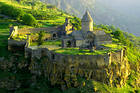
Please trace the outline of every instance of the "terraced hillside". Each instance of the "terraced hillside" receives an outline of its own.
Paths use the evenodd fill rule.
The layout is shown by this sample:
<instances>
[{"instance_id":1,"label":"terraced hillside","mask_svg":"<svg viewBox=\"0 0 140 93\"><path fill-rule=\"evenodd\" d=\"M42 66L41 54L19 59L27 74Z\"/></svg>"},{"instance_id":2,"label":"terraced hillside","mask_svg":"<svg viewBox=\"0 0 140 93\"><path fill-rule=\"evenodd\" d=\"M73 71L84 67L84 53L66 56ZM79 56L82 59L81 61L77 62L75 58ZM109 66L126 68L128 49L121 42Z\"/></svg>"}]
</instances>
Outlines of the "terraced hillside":
<instances>
[{"instance_id":1,"label":"terraced hillside","mask_svg":"<svg viewBox=\"0 0 140 93\"><path fill-rule=\"evenodd\" d=\"M7 52L5 52L7 49L7 41L9 33L9 27L13 25L14 26L19 26L19 28L32 28L35 26L31 26L25 25L22 21L22 19L18 20L11 15L10 14L11 13L9 9L9 14L8 13L7 14L8 10L5 10L5 9L7 6L17 9L19 9L25 13L32 14L34 16L38 23L37 27L47 27L60 25L64 24L65 20L66 17L70 17L71 18L72 16L68 14L67 14L60 10L56 8L46 8L43 10L39 9L41 10L36 9L32 10L32 7L30 5L26 4L19 4L18 2L9 0L1 0L0 3L0 7L2 7L3 5L4 9L2 10L7 11L7 12L2 12L4 11L0 10L1 15L0 13L0 48L1 46L0 51L1 51L0 54L1 56L5 54L6 56Z\"/></svg>"}]
</instances>

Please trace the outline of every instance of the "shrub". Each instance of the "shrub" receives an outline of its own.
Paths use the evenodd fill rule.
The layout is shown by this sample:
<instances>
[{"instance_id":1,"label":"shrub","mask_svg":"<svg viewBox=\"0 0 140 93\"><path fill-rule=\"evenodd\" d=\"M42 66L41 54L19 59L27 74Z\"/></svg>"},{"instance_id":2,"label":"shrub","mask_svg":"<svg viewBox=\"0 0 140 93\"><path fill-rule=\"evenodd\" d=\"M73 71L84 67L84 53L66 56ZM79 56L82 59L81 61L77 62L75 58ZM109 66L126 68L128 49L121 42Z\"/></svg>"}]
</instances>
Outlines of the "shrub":
<instances>
[{"instance_id":1,"label":"shrub","mask_svg":"<svg viewBox=\"0 0 140 93\"><path fill-rule=\"evenodd\" d=\"M12 6L13 5L8 5L4 3L1 3L0 1L0 13L6 15L10 17L12 17L18 20L20 20L23 16L25 13L23 10Z\"/></svg>"},{"instance_id":2,"label":"shrub","mask_svg":"<svg viewBox=\"0 0 140 93\"><path fill-rule=\"evenodd\" d=\"M43 38L43 37L45 33L45 32L40 31L39 33L38 44L38 45L42 45L44 41Z\"/></svg>"},{"instance_id":3,"label":"shrub","mask_svg":"<svg viewBox=\"0 0 140 93\"><path fill-rule=\"evenodd\" d=\"M37 24L37 20L30 14L25 14L23 17L23 23L27 25L34 26L38 25Z\"/></svg>"},{"instance_id":4,"label":"shrub","mask_svg":"<svg viewBox=\"0 0 140 93\"><path fill-rule=\"evenodd\" d=\"M53 20L59 17L56 16L60 16L51 12L42 11L38 10L31 10L33 11L29 10L26 10L26 12L31 14L38 20L48 20L52 19Z\"/></svg>"}]
</instances>

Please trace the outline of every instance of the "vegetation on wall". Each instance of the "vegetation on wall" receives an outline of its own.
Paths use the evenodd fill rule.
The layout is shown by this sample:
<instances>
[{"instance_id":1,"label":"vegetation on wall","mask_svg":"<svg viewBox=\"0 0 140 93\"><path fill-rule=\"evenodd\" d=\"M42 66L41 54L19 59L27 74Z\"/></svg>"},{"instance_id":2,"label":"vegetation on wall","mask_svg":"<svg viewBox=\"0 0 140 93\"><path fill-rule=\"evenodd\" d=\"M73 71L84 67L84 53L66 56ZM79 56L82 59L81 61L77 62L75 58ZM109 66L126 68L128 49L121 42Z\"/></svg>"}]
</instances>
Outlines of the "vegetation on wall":
<instances>
[{"instance_id":1,"label":"vegetation on wall","mask_svg":"<svg viewBox=\"0 0 140 93\"><path fill-rule=\"evenodd\" d=\"M43 43L44 42L43 37L45 33L45 32L40 31L39 34L38 41L38 45L42 45Z\"/></svg>"}]
</instances>

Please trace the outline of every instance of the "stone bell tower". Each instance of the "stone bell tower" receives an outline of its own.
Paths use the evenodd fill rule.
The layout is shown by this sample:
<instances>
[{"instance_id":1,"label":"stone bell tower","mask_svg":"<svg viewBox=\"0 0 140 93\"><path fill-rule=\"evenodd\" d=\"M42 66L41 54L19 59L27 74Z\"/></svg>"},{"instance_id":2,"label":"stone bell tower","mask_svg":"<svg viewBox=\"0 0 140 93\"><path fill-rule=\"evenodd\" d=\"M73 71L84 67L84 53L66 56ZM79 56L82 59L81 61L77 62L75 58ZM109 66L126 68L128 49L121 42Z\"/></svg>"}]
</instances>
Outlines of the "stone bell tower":
<instances>
[{"instance_id":1,"label":"stone bell tower","mask_svg":"<svg viewBox=\"0 0 140 93\"><path fill-rule=\"evenodd\" d=\"M82 19L82 31L93 31L93 20L89 12L87 10Z\"/></svg>"}]
</instances>

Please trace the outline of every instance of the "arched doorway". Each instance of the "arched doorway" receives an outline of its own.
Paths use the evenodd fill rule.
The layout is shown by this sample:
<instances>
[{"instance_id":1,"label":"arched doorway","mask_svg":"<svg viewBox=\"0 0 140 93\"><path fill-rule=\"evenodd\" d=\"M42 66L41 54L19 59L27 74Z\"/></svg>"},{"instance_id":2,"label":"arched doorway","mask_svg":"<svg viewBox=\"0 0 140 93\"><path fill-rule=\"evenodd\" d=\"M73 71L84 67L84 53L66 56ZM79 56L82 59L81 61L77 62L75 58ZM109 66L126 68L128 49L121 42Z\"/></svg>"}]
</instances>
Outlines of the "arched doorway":
<instances>
[{"instance_id":1,"label":"arched doorway","mask_svg":"<svg viewBox=\"0 0 140 93\"><path fill-rule=\"evenodd\" d=\"M53 53L51 57L53 61L55 59L55 55Z\"/></svg>"},{"instance_id":2,"label":"arched doorway","mask_svg":"<svg viewBox=\"0 0 140 93\"><path fill-rule=\"evenodd\" d=\"M57 35L55 34L53 34L53 38L56 38Z\"/></svg>"},{"instance_id":3,"label":"arched doorway","mask_svg":"<svg viewBox=\"0 0 140 93\"><path fill-rule=\"evenodd\" d=\"M71 47L71 41L68 41L67 43L67 47Z\"/></svg>"}]
</instances>

